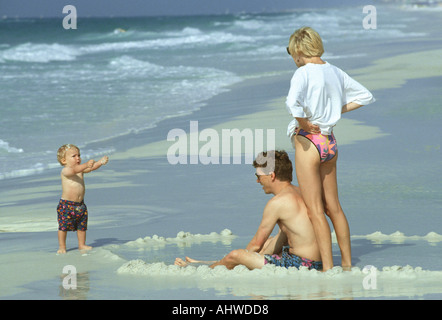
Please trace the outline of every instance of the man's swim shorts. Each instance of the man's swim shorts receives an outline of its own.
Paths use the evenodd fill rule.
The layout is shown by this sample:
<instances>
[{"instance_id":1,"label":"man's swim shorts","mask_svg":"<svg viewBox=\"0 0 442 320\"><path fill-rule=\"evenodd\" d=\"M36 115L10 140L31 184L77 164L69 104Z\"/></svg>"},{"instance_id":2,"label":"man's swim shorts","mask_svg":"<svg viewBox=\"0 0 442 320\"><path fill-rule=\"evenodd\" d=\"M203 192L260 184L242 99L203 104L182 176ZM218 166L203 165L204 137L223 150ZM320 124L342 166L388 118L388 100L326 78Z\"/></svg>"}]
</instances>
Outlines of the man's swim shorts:
<instances>
[{"instance_id":1,"label":"man's swim shorts","mask_svg":"<svg viewBox=\"0 0 442 320\"><path fill-rule=\"evenodd\" d=\"M58 223L59 227L58 230L63 231L86 231L87 229L88 213L86 205L82 201L81 203L60 199L59 203L57 207L58 219Z\"/></svg>"},{"instance_id":2,"label":"man's swim shorts","mask_svg":"<svg viewBox=\"0 0 442 320\"><path fill-rule=\"evenodd\" d=\"M289 252L289 246L284 246L282 252L281 256L275 254L271 255L264 255L265 260L265 264L273 264L277 266L288 268L293 267L299 268L300 266L304 266L310 269L322 270L322 261L315 261L308 259L300 257Z\"/></svg>"}]
</instances>

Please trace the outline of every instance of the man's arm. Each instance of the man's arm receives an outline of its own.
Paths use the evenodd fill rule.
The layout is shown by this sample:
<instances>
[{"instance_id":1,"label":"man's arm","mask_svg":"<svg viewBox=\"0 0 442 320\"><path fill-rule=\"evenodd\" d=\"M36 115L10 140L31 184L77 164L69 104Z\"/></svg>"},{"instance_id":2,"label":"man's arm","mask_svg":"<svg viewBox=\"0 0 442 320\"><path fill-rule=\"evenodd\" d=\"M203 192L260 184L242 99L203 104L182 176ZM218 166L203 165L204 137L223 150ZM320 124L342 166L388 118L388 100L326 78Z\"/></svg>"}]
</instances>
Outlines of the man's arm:
<instances>
[{"instance_id":1,"label":"man's arm","mask_svg":"<svg viewBox=\"0 0 442 320\"><path fill-rule=\"evenodd\" d=\"M251 252L260 252L273 230L278 220L277 209L274 201L270 200L267 204L265 208L264 207L263 217L257 231L255 235L245 249Z\"/></svg>"},{"instance_id":2,"label":"man's arm","mask_svg":"<svg viewBox=\"0 0 442 320\"><path fill-rule=\"evenodd\" d=\"M287 236L285 233L280 230L279 230L278 234L274 237L270 238L269 239L259 253L262 254L278 254L282 252L283 245L287 245L288 241Z\"/></svg>"}]
</instances>

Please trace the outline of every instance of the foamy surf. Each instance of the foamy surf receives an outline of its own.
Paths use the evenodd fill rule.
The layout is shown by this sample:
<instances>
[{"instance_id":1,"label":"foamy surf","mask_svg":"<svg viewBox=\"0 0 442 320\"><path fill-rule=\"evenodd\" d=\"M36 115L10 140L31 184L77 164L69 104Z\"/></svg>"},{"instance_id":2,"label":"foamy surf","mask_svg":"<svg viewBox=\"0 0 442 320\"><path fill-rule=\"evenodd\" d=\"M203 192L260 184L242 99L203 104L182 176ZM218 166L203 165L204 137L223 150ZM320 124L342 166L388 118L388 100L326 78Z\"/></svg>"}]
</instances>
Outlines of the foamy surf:
<instances>
[{"instance_id":1,"label":"foamy surf","mask_svg":"<svg viewBox=\"0 0 442 320\"><path fill-rule=\"evenodd\" d=\"M182 267L162 262L151 263L138 258L127 261L118 268L116 272L119 276L135 278L141 287L160 287L164 290L182 288L197 288L204 291L211 289L221 296L232 295L239 297L254 297L258 296L265 299L323 299L332 298L336 299L355 298L425 297L442 293L442 270L427 270L420 266L402 265L388 265L388 260L383 268L370 265L353 267L350 271L344 271L339 265L326 272L314 270L309 270L305 267L295 268L285 268L267 265L260 269L250 270L241 264L230 271L224 266L218 266L212 269L208 265L195 263ZM174 246L189 245L206 241L231 241L235 236L230 230L226 229L219 233L213 232L209 234L193 234L181 231L173 238L167 238L156 235L151 237L139 238L121 245L121 249L126 248L142 250L163 248L168 244L170 250ZM380 242L428 241L430 245L441 240L442 236L433 231L424 236L407 236L399 231L389 235L378 231L367 235L356 235L352 238L370 240L375 246Z\"/></svg>"},{"instance_id":2,"label":"foamy surf","mask_svg":"<svg viewBox=\"0 0 442 320\"><path fill-rule=\"evenodd\" d=\"M164 247L169 244L173 245L177 245L179 247L188 246L194 244L199 244L205 242L215 243L218 242L222 242L223 245L228 245L237 237L228 229L223 229L220 233L212 232L208 234L191 234L190 232L186 232L182 231L178 232L176 237L164 237L156 235L151 236L147 236L143 238L139 238L133 241L129 241L122 246L132 248L157 250Z\"/></svg>"},{"instance_id":3,"label":"foamy surf","mask_svg":"<svg viewBox=\"0 0 442 320\"><path fill-rule=\"evenodd\" d=\"M366 235L355 235L351 238L362 238L370 240L375 243L379 244L384 242L389 241L393 243L402 243L408 240L424 240L430 243L436 243L442 241L442 235L438 234L435 232L430 232L423 236L414 235L412 236L406 236L403 232L397 231L391 234L384 234L379 231Z\"/></svg>"},{"instance_id":4,"label":"foamy surf","mask_svg":"<svg viewBox=\"0 0 442 320\"><path fill-rule=\"evenodd\" d=\"M228 270L223 266L211 269L207 265L191 264L184 268L173 265L168 265L164 262L148 263L140 259L133 259L122 265L117 271L118 274L131 274L152 276L153 275L175 276L186 275L192 275L205 278L210 277L214 278L227 276L232 277L239 275L246 277L263 277L301 275L305 274L309 277L322 277L331 278L351 275L359 276L365 273L360 267L353 267L350 272L344 272L341 267L336 267L324 273L302 267L298 269L294 268L281 268L268 265L261 269L257 270L249 270L243 266L238 266L232 270ZM129 248L157 249L169 245L180 246L194 244L199 244L203 242L230 244L236 237L229 229L225 229L218 233L214 232L207 234L192 234L188 232L180 231L176 237L168 238L155 235L137 239L112 248L124 247ZM371 240L376 244L385 241L390 241L394 243L400 243L406 240L415 241L424 240L434 243L442 240L442 236L433 231L424 236L408 236L398 231L392 234L388 235L378 231L373 233L365 235L356 235L351 238ZM404 266L386 266L379 270L376 269L381 278L404 278L425 276L429 275L442 278L442 271L433 271L425 270L421 267L412 267L408 265ZM334 241L336 241L335 235L333 234Z\"/></svg>"},{"instance_id":5,"label":"foamy surf","mask_svg":"<svg viewBox=\"0 0 442 320\"><path fill-rule=\"evenodd\" d=\"M0 152L17 153L22 153L23 151L24 150L20 148L16 148L9 145L9 143L0 139Z\"/></svg>"},{"instance_id":6,"label":"foamy surf","mask_svg":"<svg viewBox=\"0 0 442 320\"><path fill-rule=\"evenodd\" d=\"M246 266L240 265L229 271L225 266L218 266L213 269L206 265L189 265L186 267L182 267L174 265L168 265L163 262L153 263L147 263L139 258L125 263L117 270L117 274L128 274L148 276L187 276L192 275L201 278L218 278L231 277L254 279L291 277L298 278L314 278L331 279L351 277L358 277L367 275L368 268L353 267L351 271L344 271L341 267L337 266L325 272L321 272L314 269L310 270L306 267L294 268L296 267L285 268L272 265L266 265L261 269L249 270ZM379 277L382 279L415 279L419 277L432 277L440 280L442 285L442 271L435 271L425 270L421 267L414 267L408 265L404 266L386 266L379 270L375 267Z\"/></svg>"},{"instance_id":7,"label":"foamy surf","mask_svg":"<svg viewBox=\"0 0 442 320\"><path fill-rule=\"evenodd\" d=\"M420 236L416 235L408 236L403 233L399 231L389 234L385 234L379 231L377 231L370 234L364 235L352 235L351 238L354 239L366 239L371 241L376 244L381 244L387 242L398 244L403 243L408 240L421 240L426 241L430 243L436 243L442 241L442 235L435 232L428 232L425 236ZM332 235L332 239L333 243L337 243L336 233L333 230Z\"/></svg>"},{"instance_id":8,"label":"foamy surf","mask_svg":"<svg viewBox=\"0 0 442 320\"><path fill-rule=\"evenodd\" d=\"M237 236L233 234L231 230L227 229L223 229L220 233L214 232L207 234L193 234L189 232L182 231L178 232L176 237L165 237L157 235L148 236L144 237L140 237L135 240L124 243L124 246L135 248L136 247L143 247L156 246L159 244L175 244L179 245L185 243L195 243L210 242L215 243L219 241L223 242L223 244L230 244ZM351 239L365 239L370 240L374 243L378 244L389 241L393 243L402 243L407 240L424 240L432 243L436 243L442 241L442 235L435 232L429 232L424 236L420 236L416 235L408 236L401 232L397 231L391 234L385 234L379 231L378 231L365 235L352 235ZM337 243L336 235L334 231L332 233L332 239L333 243Z\"/></svg>"},{"instance_id":9,"label":"foamy surf","mask_svg":"<svg viewBox=\"0 0 442 320\"><path fill-rule=\"evenodd\" d=\"M266 299L320 299L332 297L336 299L350 297L355 298L409 296L409 297L426 295L441 292L442 284L442 271L432 271L424 270L420 267L404 266L395 266L385 267L380 270L355 267L350 271L343 271L341 267L336 267L326 272L321 272L314 270L309 270L305 267L297 268L284 268L267 265L260 269L250 270L240 265L231 270L221 265L211 270L207 265L181 267L162 263L147 263L139 259L126 262L117 270L117 274L137 276L140 282L144 280L159 282L171 287L196 287L202 290L213 289L217 291L219 295L231 294L237 296L259 296Z\"/></svg>"}]
</instances>

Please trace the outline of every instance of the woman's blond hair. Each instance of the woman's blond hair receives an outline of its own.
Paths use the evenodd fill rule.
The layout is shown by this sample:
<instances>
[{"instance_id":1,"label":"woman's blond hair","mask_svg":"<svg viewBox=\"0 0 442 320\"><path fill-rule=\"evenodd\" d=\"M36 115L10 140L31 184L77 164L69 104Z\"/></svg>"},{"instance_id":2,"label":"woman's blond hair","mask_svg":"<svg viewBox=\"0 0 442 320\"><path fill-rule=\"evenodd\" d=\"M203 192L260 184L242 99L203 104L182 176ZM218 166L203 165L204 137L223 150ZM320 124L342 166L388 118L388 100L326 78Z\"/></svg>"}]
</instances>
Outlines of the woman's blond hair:
<instances>
[{"instance_id":1,"label":"woman's blond hair","mask_svg":"<svg viewBox=\"0 0 442 320\"><path fill-rule=\"evenodd\" d=\"M308 58L313 57L320 57L324 52L322 40L320 36L316 31L309 27L302 27L294 32L291 36L289 42L289 50L291 55L296 54L301 54Z\"/></svg>"}]
</instances>

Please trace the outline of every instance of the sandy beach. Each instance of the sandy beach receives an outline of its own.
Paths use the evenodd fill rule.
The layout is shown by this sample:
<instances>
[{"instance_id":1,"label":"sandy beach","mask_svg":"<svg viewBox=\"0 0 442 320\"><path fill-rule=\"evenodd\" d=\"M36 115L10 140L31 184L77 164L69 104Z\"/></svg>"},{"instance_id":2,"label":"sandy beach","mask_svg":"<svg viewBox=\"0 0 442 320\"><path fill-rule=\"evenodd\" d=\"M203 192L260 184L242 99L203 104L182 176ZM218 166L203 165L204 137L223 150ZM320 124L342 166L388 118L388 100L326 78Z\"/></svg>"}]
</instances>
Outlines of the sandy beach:
<instances>
[{"instance_id":1,"label":"sandy beach","mask_svg":"<svg viewBox=\"0 0 442 320\"><path fill-rule=\"evenodd\" d=\"M90 252L78 252L75 232L68 234L66 255L58 255L56 208L60 195L60 167L39 174L0 181L0 275L0 300L39 299L109 299L178 300L325 299L442 299L442 255L441 184L438 175L441 165L440 135L442 68L441 36L430 43L424 38L421 43L403 43L387 48L381 54L373 47L373 59L364 57L362 66L358 57L337 63L373 92L378 102L344 116L334 130L339 147L338 180L341 202L348 218L352 234L353 270L345 273L340 267L339 249L335 240L332 248L337 267L325 273L269 267L252 271L240 266L231 271L224 268L209 269L205 264L181 268L172 265L175 258L188 256L206 260L219 259L233 249L245 247L258 227L264 204L270 199L256 182L252 165L242 160L242 164L171 164L167 156L175 141L167 141L167 135L175 128L190 134L191 121L197 121L199 134L206 129L222 138L222 130L275 131L276 148L287 150L294 161L294 151L285 133L290 118L283 104L293 70L281 69L271 73L257 73L207 101L203 107L191 114L162 120L155 128L101 142L103 149L113 149L108 165L86 176L86 203L90 212L86 243L94 247ZM76 271L76 285L73 290L65 280ZM214 148L211 156L222 160L221 148ZM200 152L208 141L200 141L196 151ZM401 46L412 47L414 52L404 52ZM196 155L188 148L187 160Z\"/></svg>"}]
</instances>

